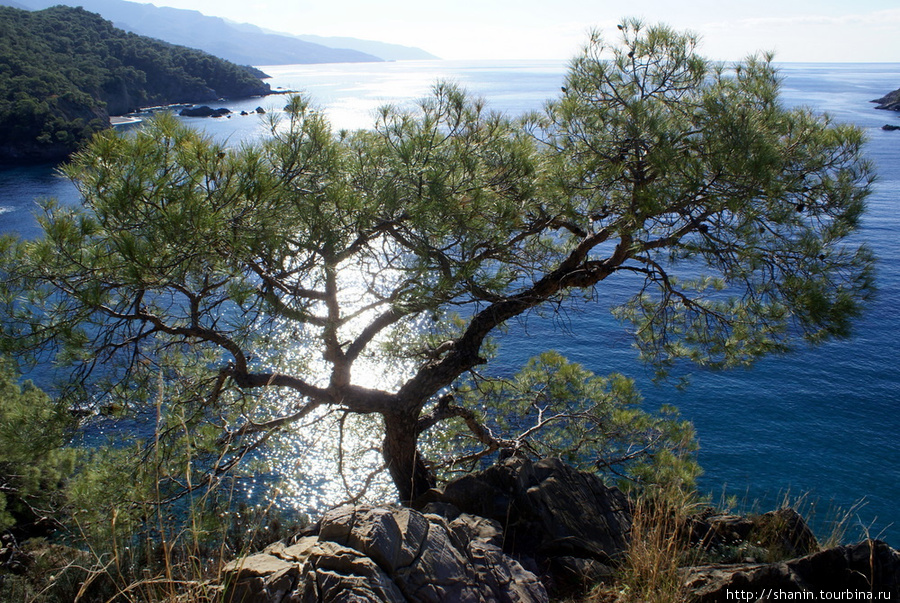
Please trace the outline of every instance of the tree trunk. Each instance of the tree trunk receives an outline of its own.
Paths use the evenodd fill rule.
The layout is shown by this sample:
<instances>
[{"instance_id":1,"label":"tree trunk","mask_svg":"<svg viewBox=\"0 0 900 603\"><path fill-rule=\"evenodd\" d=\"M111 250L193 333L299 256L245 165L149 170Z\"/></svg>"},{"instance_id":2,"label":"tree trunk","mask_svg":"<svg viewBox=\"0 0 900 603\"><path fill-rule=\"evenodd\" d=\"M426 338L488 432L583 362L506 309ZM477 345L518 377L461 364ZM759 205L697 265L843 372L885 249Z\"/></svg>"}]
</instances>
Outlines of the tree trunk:
<instances>
[{"instance_id":1,"label":"tree trunk","mask_svg":"<svg viewBox=\"0 0 900 603\"><path fill-rule=\"evenodd\" d=\"M435 486L436 482L431 472L427 467L417 449L417 417L415 412L404 415L384 414L385 434L383 454L391 476L398 490L401 503L407 505L423 494L429 489Z\"/></svg>"}]
</instances>

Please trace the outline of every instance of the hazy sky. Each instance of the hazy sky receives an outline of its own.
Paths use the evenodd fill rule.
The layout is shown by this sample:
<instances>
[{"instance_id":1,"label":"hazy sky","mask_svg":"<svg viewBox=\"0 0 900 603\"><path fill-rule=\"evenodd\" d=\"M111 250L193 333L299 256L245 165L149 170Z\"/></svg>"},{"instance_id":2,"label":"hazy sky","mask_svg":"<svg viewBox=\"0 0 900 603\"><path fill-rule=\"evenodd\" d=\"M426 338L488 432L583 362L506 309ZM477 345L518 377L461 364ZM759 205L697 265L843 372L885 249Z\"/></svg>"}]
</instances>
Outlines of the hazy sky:
<instances>
[{"instance_id":1,"label":"hazy sky","mask_svg":"<svg viewBox=\"0 0 900 603\"><path fill-rule=\"evenodd\" d=\"M571 57L585 41L588 30L598 28L614 37L615 25L622 17L640 17L649 22L664 22L679 29L689 29L701 35L703 54L712 59L737 60L756 50L774 50L778 61L869 62L900 62L900 0L619 0L463 0L435 2L428 0L254 0L152 0L153 4L190 9L286 33L357 37L420 47L445 59L500 58L563 59Z\"/></svg>"}]
</instances>

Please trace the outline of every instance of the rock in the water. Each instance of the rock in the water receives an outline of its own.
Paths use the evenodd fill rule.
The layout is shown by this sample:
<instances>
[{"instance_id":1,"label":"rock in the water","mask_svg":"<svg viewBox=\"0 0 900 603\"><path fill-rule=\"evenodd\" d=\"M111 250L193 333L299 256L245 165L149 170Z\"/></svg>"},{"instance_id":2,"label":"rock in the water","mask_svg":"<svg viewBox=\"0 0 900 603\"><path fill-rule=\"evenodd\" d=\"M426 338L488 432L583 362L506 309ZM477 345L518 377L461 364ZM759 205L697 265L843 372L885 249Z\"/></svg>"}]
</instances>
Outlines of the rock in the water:
<instances>
[{"instance_id":1,"label":"rock in the water","mask_svg":"<svg viewBox=\"0 0 900 603\"><path fill-rule=\"evenodd\" d=\"M383 601L403 603L488 602L528 603L548 601L546 590L536 576L502 551L500 527L493 522L463 514L451 521L437 515L426 515L407 508L388 509L346 505L325 514L316 537L307 537L292 545L281 543L269 547L264 552L230 564L225 569L225 579L229 589L227 596L254 603Z\"/></svg>"},{"instance_id":2,"label":"rock in the water","mask_svg":"<svg viewBox=\"0 0 900 603\"><path fill-rule=\"evenodd\" d=\"M207 105L185 108L180 111L179 115L190 117L222 117L232 112L226 108L222 108L214 109L208 106Z\"/></svg>"},{"instance_id":3,"label":"rock in the water","mask_svg":"<svg viewBox=\"0 0 900 603\"><path fill-rule=\"evenodd\" d=\"M900 130L900 126L896 125L886 124L880 129L887 131L893 131Z\"/></svg>"}]
</instances>

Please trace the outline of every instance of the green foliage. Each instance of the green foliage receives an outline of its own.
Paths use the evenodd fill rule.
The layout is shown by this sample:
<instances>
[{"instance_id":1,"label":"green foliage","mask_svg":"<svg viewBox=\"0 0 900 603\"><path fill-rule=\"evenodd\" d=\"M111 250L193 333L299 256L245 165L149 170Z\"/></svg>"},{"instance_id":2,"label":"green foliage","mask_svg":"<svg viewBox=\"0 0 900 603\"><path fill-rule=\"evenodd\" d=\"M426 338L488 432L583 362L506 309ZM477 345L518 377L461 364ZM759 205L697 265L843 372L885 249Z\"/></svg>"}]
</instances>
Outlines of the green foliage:
<instances>
[{"instance_id":1,"label":"green foliage","mask_svg":"<svg viewBox=\"0 0 900 603\"><path fill-rule=\"evenodd\" d=\"M465 470L486 459L492 460L499 447L537 458L557 457L584 471L596 472L627 489L648 485L691 489L700 471L693 455L697 448L692 424L679 419L676 410L667 406L654 415L641 410L641 398L631 379L615 374L600 378L577 364L569 362L557 352L545 352L531 360L516 374L508 379L479 379L462 386L455 397L466 406L475 409L486 430L498 438L477 440L467 429L451 429L445 425L431 435L436 441L437 452L441 451L448 457L440 464L448 470ZM502 434L513 434L507 440Z\"/></svg>"},{"instance_id":2,"label":"green foliage","mask_svg":"<svg viewBox=\"0 0 900 603\"><path fill-rule=\"evenodd\" d=\"M0 158L60 158L69 154L96 132L109 126L108 115L124 113L145 106L215 99L219 96L245 96L267 93L268 87L246 69L192 49L175 46L119 30L99 16L78 8L58 7L32 12L0 6Z\"/></svg>"},{"instance_id":3,"label":"green foliage","mask_svg":"<svg viewBox=\"0 0 900 603\"><path fill-rule=\"evenodd\" d=\"M718 368L748 363L765 354L787 351L799 334L814 342L846 333L873 289L872 258L867 248L845 241L857 226L872 179L869 165L862 157L863 132L802 109L784 109L778 98L780 80L770 56L753 57L731 68L711 64L694 54L695 38L662 27L648 28L636 20L622 25L622 43L612 47L595 35L585 52L573 61L564 94L539 121L558 153L558 181L585 229L588 217L596 218L593 228L614 231L630 246L638 265L622 266L645 280L631 301L618 309L619 315L635 323L638 344L644 356L666 368L679 358Z\"/></svg>"},{"instance_id":4,"label":"green foliage","mask_svg":"<svg viewBox=\"0 0 900 603\"><path fill-rule=\"evenodd\" d=\"M20 385L9 363L4 360L0 365L0 531L12 528L27 533L46 530L53 526L47 521L58 520L60 512L66 503L65 483L73 472L77 457L76 450L66 447L73 421L67 408L57 403L28 381ZM39 520L45 523L41 526L35 525Z\"/></svg>"},{"instance_id":5,"label":"green foliage","mask_svg":"<svg viewBox=\"0 0 900 603\"><path fill-rule=\"evenodd\" d=\"M633 335L644 359L664 372L683 360L718 369L752 362L764 354L785 352L798 343L844 336L873 291L871 253L853 238L873 176L861 154L862 132L778 103L779 76L767 56L725 69L696 55L692 37L628 21L619 44L610 47L596 35L572 63L563 95L523 123L498 115L454 85L441 84L413 110L385 107L370 131L333 133L324 115L302 97L293 98L264 143L227 149L169 117L154 121L133 136L100 135L65 168L85 198L83 209L45 205L44 239L3 244L4 349L17 355L48 353L72 369L72 387L62 393L136 411L150 404L179 447L197 451L187 466L208 480L291 427L324 413L378 415L383 456L402 500L411 500L433 484L433 466L418 451L419 436L453 419L472 432L466 451L475 456L519 448L534 454L567 454L645 482L689 483L695 474L690 427L666 410L654 416L637 409L637 395L624 377L597 378L550 355L508 382L484 381L474 369L488 362L491 335L525 313L563 309L573 293L605 301L607 289L630 288L635 295L617 311L634 325ZM546 439L528 436L537 423L549 430Z\"/></svg>"}]
</instances>

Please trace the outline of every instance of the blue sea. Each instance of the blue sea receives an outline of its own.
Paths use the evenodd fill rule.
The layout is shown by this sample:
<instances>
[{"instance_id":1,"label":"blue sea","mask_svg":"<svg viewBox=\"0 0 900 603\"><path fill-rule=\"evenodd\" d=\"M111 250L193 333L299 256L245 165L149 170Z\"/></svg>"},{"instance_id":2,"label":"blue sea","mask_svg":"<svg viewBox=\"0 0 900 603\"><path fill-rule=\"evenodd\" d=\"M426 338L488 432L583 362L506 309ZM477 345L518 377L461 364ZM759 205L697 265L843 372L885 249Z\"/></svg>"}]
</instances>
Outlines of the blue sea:
<instances>
[{"instance_id":1,"label":"blue sea","mask_svg":"<svg viewBox=\"0 0 900 603\"><path fill-rule=\"evenodd\" d=\"M624 326L614 321L604 304L585 305L554 320L526 319L517 323L501 339L500 363L511 368L549 345L601 375L615 371L637 378L649 409L673 403L696 427L701 447L698 458L705 471L699 485L717 502L733 495L744 505L767 511L786 500L798 503L827 532L827 521L846 514L851 538L866 534L900 545L900 410L900 309L900 183L900 133L881 130L882 124L900 124L900 114L875 110L870 101L900 87L900 64L782 64L783 100L788 105L805 105L861 127L868 133L867 155L876 166L878 179L860 235L879 255L878 296L856 328L853 338L764 360L751 369L726 372L695 372L683 391L672 383L652 384L648 371L639 365ZM261 67L272 76L273 88L304 91L327 112L336 128L370 127L375 109L384 104L407 105L426 94L437 79L452 79L488 101L490 107L515 115L538 108L559 92L566 66L559 62L493 62L416 61L389 63ZM79 201L71 184L55 175L53 166L0 169L0 231L35 237L34 199L54 196L66 204ZM265 135L259 116L238 114L261 106L272 114L284 103L281 96L221 104L235 112L231 118L184 118L222 140L249 141Z\"/></svg>"}]
</instances>

